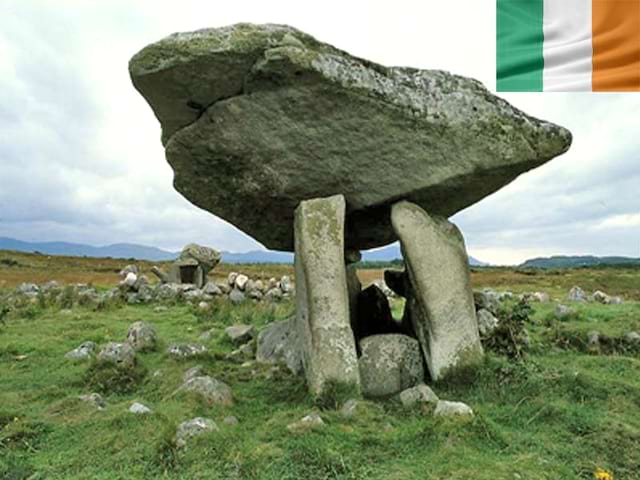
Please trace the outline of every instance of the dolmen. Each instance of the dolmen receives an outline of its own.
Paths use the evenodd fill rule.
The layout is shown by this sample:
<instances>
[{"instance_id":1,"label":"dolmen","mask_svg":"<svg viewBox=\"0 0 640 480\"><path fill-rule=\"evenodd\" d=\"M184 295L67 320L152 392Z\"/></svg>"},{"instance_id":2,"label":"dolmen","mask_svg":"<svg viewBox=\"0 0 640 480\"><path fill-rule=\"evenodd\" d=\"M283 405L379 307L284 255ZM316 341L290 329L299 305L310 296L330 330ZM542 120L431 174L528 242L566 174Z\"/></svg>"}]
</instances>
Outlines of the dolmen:
<instances>
[{"instance_id":1,"label":"dolmen","mask_svg":"<svg viewBox=\"0 0 640 480\"><path fill-rule=\"evenodd\" d=\"M435 381L482 358L465 245L460 231L447 218L508 184L522 174L569 150L572 134L560 126L533 118L490 93L480 82L443 71L384 66L350 55L289 26L239 24L227 27L173 34L139 51L128 64L134 86L148 102L161 125L166 157L174 172L174 187L189 201L238 227L269 248L295 252L296 296L296 323L308 385L312 393L320 394L329 383L345 383L360 387L358 322L368 321L357 317L357 299L362 297L354 266L360 251L400 241L406 269L396 279L406 301L405 318L399 328L418 340L429 377Z\"/></svg>"}]
</instances>

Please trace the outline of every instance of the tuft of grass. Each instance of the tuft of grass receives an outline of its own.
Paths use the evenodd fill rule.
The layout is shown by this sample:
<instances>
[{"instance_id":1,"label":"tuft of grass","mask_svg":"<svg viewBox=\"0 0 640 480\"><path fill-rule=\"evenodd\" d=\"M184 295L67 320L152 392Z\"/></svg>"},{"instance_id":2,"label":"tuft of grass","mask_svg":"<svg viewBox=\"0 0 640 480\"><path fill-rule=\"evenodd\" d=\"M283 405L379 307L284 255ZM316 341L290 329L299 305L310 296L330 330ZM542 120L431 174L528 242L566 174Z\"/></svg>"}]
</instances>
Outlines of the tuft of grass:
<instances>
[{"instance_id":1,"label":"tuft of grass","mask_svg":"<svg viewBox=\"0 0 640 480\"><path fill-rule=\"evenodd\" d=\"M84 376L84 383L88 388L103 393L114 394L124 394L134 392L144 380L148 370L138 362L133 368L120 368L114 365L92 361Z\"/></svg>"},{"instance_id":2,"label":"tuft of grass","mask_svg":"<svg viewBox=\"0 0 640 480\"><path fill-rule=\"evenodd\" d=\"M313 399L314 405L323 410L336 410L345 402L350 399L355 399L360 398L361 395L358 386L351 383L330 380L325 383L322 392Z\"/></svg>"}]
</instances>

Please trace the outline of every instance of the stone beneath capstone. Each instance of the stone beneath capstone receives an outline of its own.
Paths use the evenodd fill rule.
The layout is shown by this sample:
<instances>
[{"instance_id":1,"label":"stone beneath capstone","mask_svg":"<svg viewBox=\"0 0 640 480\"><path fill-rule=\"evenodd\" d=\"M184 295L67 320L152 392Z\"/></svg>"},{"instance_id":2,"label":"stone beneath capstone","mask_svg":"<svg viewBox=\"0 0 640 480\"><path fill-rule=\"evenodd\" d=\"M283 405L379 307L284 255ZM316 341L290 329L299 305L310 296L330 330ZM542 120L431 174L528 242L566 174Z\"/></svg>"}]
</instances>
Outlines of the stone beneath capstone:
<instances>
[{"instance_id":1,"label":"stone beneath capstone","mask_svg":"<svg viewBox=\"0 0 640 480\"><path fill-rule=\"evenodd\" d=\"M420 347L417 340L402 334L386 334L366 337L360 343L361 355L358 361L363 395L370 397L381 397L394 395L404 390L424 381L425 375Z\"/></svg>"},{"instance_id":2,"label":"stone beneath capstone","mask_svg":"<svg viewBox=\"0 0 640 480\"><path fill-rule=\"evenodd\" d=\"M341 194L331 197L302 201L296 210L295 221L295 262L296 294L296 324L306 377L310 391L314 394L321 394L327 381L353 385L358 388L360 383L355 341L350 325L349 307L344 256L344 228L345 200Z\"/></svg>"},{"instance_id":3,"label":"stone beneath capstone","mask_svg":"<svg viewBox=\"0 0 640 480\"><path fill-rule=\"evenodd\" d=\"M147 351L155 349L157 341L157 334L155 328L150 323L142 321L137 321L130 325L127 335L127 342L137 351Z\"/></svg>"},{"instance_id":4,"label":"stone beneath capstone","mask_svg":"<svg viewBox=\"0 0 640 480\"><path fill-rule=\"evenodd\" d=\"M97 356L97 362L103 364L108 364L116 366L116 367L126 369L134 367L136 361L134 349L127 343L123 343L109 342L101 349Z\"/></svg>"},{"instance_id":5,"label":"stone beneath capstone","mask_svg":"<svg viewBox=\"0 0 640 480\"><path fill-rule=\"evenodd\" d=\"M219 431L219 428L213 420L202 417L196 417L196 418L180 423L176 430L175 442L177 447L181 448L185 447L189 439L203 434L207 432Z\"/></svg>"},{"instance_id":6,"label":"stone beneath capstone","mask_svg":"<svg viewBox=\"0 0 640 480\"><path fill-rule=\"evenodd\" d=\"M266 326L258 335L257 342L256 360L260 363L284 363L293 374L297 375L303 372L302 355L300 348L298 334L295 322L295 317L290 319L274 322Z\"/></svg>"},{"instance_id":7,"label":"stone beneath capstone","mask_svg":"<svg viewBox=\"0 0 640 480\"><path fill-rule=\"evenodd\" d=\"M438 381L455 369L479 362L483 354L476 317L466 250L463 238L457 227L443 218L430 216L418 206L402 200L393 206L391 215L393 227L399 238L415 302L411 317L416 335L420 343L432 379Z\"/></svg>"},{"instance_id":8,"label":"stone beneath capstone","mask_svg":"<svg viewBox=\"0 0 640 480\"><path fill-rule=\"evenodd\" d=\"M388 287L394 294L399 296L405 298L409 295L410 288L409 281L408 277L405 271L395 270L384 270L384 282Z\"/></svg>"},{"instance_id":9,"label":"stone beneath capstone","mask_svg":"<svg viewBox=\"0 0 640 480\"><path fill-rule=\"evenodd\" d=\"M409 333L403 331L401 325L393 318L387 297L377 285L373 284L360 292L357 298L356 318L355 325L352 321L352 328L357 341L363 338L373 335L396 333Z\"/></svg>"},{"instance_id":10,"label":"stone beneath capstone","mask_svg":"<svg viewBox=\"0 0 640 480\"><path fill-rule=\"evenodd\" d=\"M434 411L434 416L444 418L456 418L466 420L473 418L474 414L472 409L466 404L462 402L458 402L439 400Z\"/></svg>"},{"instance_id":11,"label":"stone beneath capstone","mask_svg":"<svg viewBox=\"0 0 640 480\"><path fill-rule=\"evenodd\" d=\"M226 27L174 34L144 48L130 60L129 69L134 86L144 96L161 123L167 158L175 173L174 187L193 203L230 222L271 249L292 250L294 241L291 229L294 210L301 200L344 193L347 205L347 246L354 249L374 248L394 241L388 210L397 199L405 198L428 209L431 213L447 217L491 194L523 173L566 151L572 140L568 130L529 116L489 92L480 82L443 71L383 66L352 56L289 26L239 24ZM269 198L269 208L247 208Z\"/></svg>"}]
</instances>

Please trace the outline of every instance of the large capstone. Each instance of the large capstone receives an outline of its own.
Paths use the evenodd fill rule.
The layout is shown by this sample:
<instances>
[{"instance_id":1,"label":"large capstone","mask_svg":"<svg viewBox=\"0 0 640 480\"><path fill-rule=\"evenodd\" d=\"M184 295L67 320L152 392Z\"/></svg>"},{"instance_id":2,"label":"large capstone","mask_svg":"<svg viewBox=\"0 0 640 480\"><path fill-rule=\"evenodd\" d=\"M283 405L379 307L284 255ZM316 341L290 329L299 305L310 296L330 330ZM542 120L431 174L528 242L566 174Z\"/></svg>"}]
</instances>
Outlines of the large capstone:
<instances>
[{"instance_id":1,"label":"large capstone","mask_svg":"<svg viewBox=\"0 0 640 480\"><path fill-rule=\"evenodd\" d=\"M269 248L292 251L294 244L292 226L295 208L303 200L340 194L346 199L346 246L355 250L381 246L396 240L389 217L391 204L403 198L427 209L433 215L448 217L506 185L521 174L568 150L572 136L564 128L530 117L489 92L478 81L435 70L382 66L350 55L288 26L239 24L227 27L174 34L145 48L132 58L129 67L134 85L147 100L161 124L167 158L175 173L174 185L188 200L237 226Z\"/></svg>"},{"instance_id":2,"label":"large capstone","mask_svg":"<svg viewBox=\"0 0 640 480\"><path fill-rule=\"evenodd\" d=\"M403 200L392 207L393 226L400 240L411 289L409 305L411 319L433 381L439 380L452 371L479 361L483 352L479 336L467 257L463 238L457 227L443 218L430 216L418 206Z\"/></svg>"},{"instance_id":3,"label":"large capstone","mask_svg":"<svg viewBox=\"0 0 640 480\"><path fill-rule=\"evenodd\" d=\"M296 211L295 223L296 326L308 385L312 393L321 394L328 382L352 385L358 388L360 382L355 342L350 323L350 315L344 255L344 225L345 203L343 196L338 195L332 197L302 201Z\"/></svg>"}]
</instances>

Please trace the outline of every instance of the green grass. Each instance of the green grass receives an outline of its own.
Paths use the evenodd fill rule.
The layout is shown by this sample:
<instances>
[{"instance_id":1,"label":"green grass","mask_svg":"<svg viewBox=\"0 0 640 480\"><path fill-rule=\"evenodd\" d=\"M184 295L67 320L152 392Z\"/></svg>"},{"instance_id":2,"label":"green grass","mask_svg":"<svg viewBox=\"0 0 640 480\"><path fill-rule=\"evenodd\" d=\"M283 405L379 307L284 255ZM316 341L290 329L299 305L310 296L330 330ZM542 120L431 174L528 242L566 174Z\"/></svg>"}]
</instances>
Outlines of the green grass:
<instances>
[{"instance_id":1,"label":"green grass","mask_svg":"<svg viewBox=\"0 0 640 480\"><path fill-rule=\"evenodd\" d=\"M260 328L272 321L286 318L293 312L293 303L232 306L222 302L206 314L184 305L169 306L167 310L155 313L154 306L115 306L98 312L79 306L69 311L35 305L10 313L0 331L0 479L136 478L207 479L510 479L590 479L597 466L613 472L616 479L640 479L640 360L638 354L591 355L572 348L558 348L548 333L559 327L576 336L594 329L615 337L640 327L640 304L632 303L617 306L575 305L580 314L565 323L551 318L552 305L537 304L530 326L531 351L522 364L489 354L484 366L433 387L441 398L467 402L477 414L471 423L439 421L419 411L404 411L396 401L366 402L364 411L352 419L343 419L336 407L351 393L340 385L326 398L314 399L307 392L303 380L282 369L272 376L269 367L226 360L224 356L235 348L224 336L224 327L236 323L251 323ZM66 360L63 355L87 339L100 343L124 340L130 322L145 320L155 324L161 342L157 351L139 355L141 375L131 387L104 394L108 407L100 412L76 398L97 389L90 363ZM233 407L210 406L187 393L175 393L186 370L196 364L232 387L236 401ZM221 429L194 439L185 450L176 450L172 441L177 423L200 415L214 419ZM206 357L180 362L167 357L164 351L171 342L197 342L200 333L215 328ZM321 429L295 434L285 427L317 408L327 424ZM126 411L133 401L140 401L155 410L152 415L136 416ZM241 423L230 427L221 422L228 415L236 416Z\"/></svg>"}]
</instances>

